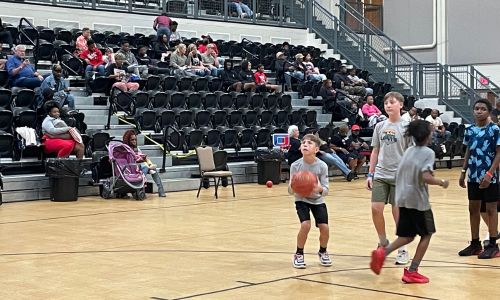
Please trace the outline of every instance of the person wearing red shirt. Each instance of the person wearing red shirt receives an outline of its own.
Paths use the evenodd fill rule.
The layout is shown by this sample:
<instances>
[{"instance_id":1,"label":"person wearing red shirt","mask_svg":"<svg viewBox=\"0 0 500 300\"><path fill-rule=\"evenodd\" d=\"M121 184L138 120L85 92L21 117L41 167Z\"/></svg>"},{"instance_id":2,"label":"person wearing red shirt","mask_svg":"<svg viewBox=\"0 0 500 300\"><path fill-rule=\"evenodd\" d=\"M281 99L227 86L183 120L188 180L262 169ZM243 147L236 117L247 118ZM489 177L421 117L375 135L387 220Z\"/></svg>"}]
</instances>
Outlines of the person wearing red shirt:
<instances>
[{"instance_id":1,"label":"person wearing red shirt","mask_svg":"<svg viewBox=\"0 0 500 300\"><path fill-rule=\"evenodd\" d=\"M92 40L88 40L87 45L88 49L84 51L80 54L80 58L84 59L87 64L85 71L86 78L89 78L92 74L92 72L97 72L100 76L104 76L105 72L103 56L101 51L95 46L95 42Z\"/></svg>"},{"instance_id":2,"label":"person wearing red shirt","mask_svg":"<svg viewBox=\"0 0 500 300\"><path fill-rule=\"evenodd\" d=\"M268 83L268 81L267 77L264 72L264 67L261 63L257 66L257 70L254 74L254 80L258 88L258 90L260 86L260 90L269 90L272 92L278 92L279 88L281 88L277 85L273 85Z\"/></svg>"}]
</instances>

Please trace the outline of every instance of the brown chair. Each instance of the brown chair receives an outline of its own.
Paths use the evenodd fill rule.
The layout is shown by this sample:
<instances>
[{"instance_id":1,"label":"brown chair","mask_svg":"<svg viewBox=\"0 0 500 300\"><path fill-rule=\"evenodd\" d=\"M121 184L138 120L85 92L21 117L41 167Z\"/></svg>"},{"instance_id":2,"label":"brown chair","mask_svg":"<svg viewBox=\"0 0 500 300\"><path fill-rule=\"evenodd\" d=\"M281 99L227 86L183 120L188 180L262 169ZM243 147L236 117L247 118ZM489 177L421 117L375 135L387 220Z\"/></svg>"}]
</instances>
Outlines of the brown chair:
<instances>
[{"instance_id":1,"label":"brown chair","mask_svg":"<svg viewBox=\"0 0 500 300\"><path fill-rule=\"evenodd\" d=\"M206 178L208 179L213 178L215 186L215 194L216 200L218 197L218 188L221 178L230 178L232 187L233 197L235 197L234 183L232 171L217 171L215 165L212 147L198 147L195 149L198 157L200 173L200 183L197 195L197 199L199 197L200 191L203 184L203 180Z\"/></svg>"}]
</instances>

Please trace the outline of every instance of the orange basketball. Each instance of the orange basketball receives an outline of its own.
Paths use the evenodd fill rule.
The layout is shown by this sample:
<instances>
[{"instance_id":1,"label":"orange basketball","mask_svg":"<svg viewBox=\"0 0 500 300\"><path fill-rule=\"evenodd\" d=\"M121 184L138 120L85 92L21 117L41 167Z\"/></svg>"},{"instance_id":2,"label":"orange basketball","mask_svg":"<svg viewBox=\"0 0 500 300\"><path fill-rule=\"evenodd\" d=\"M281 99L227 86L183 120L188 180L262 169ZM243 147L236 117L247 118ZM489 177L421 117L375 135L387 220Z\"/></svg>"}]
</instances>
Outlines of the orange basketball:
<instances>
[{"instance_id":1,"label":"orange basketball","mask_svg":"<svg viewBox=\"0 0 500 300\"><path fill-rule=\"evenodd\" d=\"M293 191L299 195L299 196L304 197L310 196L314 188L317 184L318 180L316 175L309 171L302 171L294 174L292 178L291 186Z\"/></svg>"}]
</instances>

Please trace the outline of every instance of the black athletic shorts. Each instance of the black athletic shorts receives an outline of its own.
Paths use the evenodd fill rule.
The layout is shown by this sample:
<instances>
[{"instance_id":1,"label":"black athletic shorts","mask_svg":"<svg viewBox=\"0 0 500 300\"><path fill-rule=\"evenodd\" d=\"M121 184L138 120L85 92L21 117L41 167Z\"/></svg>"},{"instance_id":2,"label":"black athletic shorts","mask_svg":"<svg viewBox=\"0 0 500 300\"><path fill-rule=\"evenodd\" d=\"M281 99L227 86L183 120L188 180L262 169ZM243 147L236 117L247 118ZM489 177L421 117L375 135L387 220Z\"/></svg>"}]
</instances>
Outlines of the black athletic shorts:
<instances>
[{"instance_id":1,"label":"black athletic shorts","mask_svg":"<svg viewBox=\"0 0 500 300\"><path fill-rule=\"evenodd\" d=\"M317 228L319 224L328 224L328 214L326 204L324 203L316 205L311 204L301 201L296 201L295 203L297 214L301 223L305 221L310 221L310 211L313 214L315 221Z\"/></svg>"},{"instance_id":2,"label":"black athletic shorts","mask_svg":"<svg viewBox=\"0 0 500 300\"><path fill-rule=\"evenodd\" d=\"M400 237L414 237L417 235L423 236L432 234L436 232L433 216L432 210L421 211L416 209L412 209L403 207L399 207L400 212L396 235Z\"/></svg>"},{"instance_id":3,"label":"black athletic shorts","mask_svg":"<svg viewBox=\"0 0 500 300\"><path fill-rule=\"evenodd\" d=\"M486 212L486 203L485 201L481 201L481 205L480 212ZM500 212L500 200L498 200L497 203L497 212Z\"/></svg>"},{"instance_id":4,"label":"black athletic shorts","mask_svg":"<svg viewBox=\"0 0 500 300\"><path fill-rule=\"evenodd\" d=\"M480 200L484 202L497 202L499 199L499 188L498 183L491 183L488 187L484 189L480 189L479 187L480 183L469 182L467 183L468 195L468 199L471 200Z\"/></svg>"}]
</instances>

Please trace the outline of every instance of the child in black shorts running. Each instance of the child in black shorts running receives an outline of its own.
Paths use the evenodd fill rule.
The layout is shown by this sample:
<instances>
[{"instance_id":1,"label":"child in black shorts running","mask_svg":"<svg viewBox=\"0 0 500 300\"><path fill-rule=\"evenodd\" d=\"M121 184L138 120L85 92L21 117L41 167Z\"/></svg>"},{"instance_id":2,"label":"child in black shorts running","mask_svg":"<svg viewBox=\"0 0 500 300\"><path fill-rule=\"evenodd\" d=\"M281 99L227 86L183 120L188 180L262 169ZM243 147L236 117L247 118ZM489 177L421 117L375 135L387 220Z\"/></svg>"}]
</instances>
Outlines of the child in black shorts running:
<instances>
[{"instance_id":1,"label":"child in black shorts running","mask_svg":"<svg viewBox=\"0 0 500 300\"><path fill-rule=\"evenodd\" d=\"M437 185L447 188L449 184L448 180L436 179L433 175L433 169L435 154L427 145L431 142L433 130L430 123L424 120L417 120L410 123L407 134L413 137L416 145L409 148L405 151L396 173L396 182L395 199L400 211L400 215L397 226L397 239L385 247L380 247L372 252L370 267L374 273L379 274L387 255L401 247L413 241L416 235L420 235L420 240L409 268L405 268L402 279L406 283L426 283L430 280L418 272L418 267L426 252L432 235L436 231L429 199L428 185Z\"/></svg>"},{"instance_id":2,"label":"child in black shorts running","mask_svg":"<svg viewBox=\"0 0 500 300\"><path fill-rule=\"evenodd\" d=\"M318 181L313 190L312 194L306 197L295 194L295 203L297 214L301 223L300 229L297 238L297 246L296 253L293 260L293 267L298 268L306 268L304 257L304 248L311 225L310 212L313 214L316 225L319 229L320 233L320 246L318 254L320 264L324 266L331 266L332 262L326 250L329 238L328 215L326 204L324 202L324 198L328 193L329 189L328 176L328 168L327 164L316 157L316 154L319 150L320 142L319 138L311 134L308 134L303 137L300 149L302 153L303 157L291 164L290 171L290 182L288 190L290 194L294 194L292 187L292 183L294 174L301 171L309 171L317 176Z\"/></svg>"},{"instance_id":3,"label":"child in black shorts running","mask_svg":"<svg viewBox=\"0 0 500 300\"><path fill-rule=\"evenodd\" d=\"M478 99L473 106L473 114L476 122L466 129L463 143L467 146L462 172L459 181L460 186L468 190L470 224L471 230L471 241L470 245L459 252L459 256L468 256L477 255L481 259L488 259L500 256L499 248L496 242L498 231L498 219L497 204L499 197L498 174L497 170L500 162L500 129L495 123L491 122L490 115L492 108L491 103L485 99ZM489 244L483 249L479 239L480 215L481 205L484 201L485 210L487 217L489 236ZM465 183L466 174L468 174L467 187Z\"/></svg>"}]
</instances>

